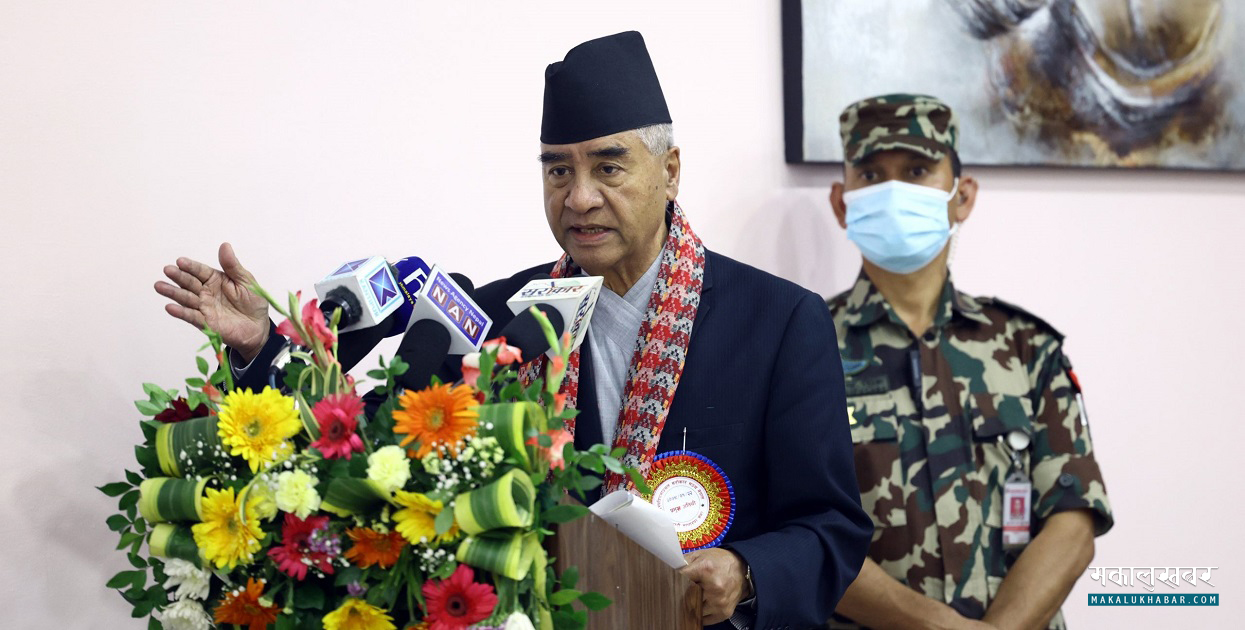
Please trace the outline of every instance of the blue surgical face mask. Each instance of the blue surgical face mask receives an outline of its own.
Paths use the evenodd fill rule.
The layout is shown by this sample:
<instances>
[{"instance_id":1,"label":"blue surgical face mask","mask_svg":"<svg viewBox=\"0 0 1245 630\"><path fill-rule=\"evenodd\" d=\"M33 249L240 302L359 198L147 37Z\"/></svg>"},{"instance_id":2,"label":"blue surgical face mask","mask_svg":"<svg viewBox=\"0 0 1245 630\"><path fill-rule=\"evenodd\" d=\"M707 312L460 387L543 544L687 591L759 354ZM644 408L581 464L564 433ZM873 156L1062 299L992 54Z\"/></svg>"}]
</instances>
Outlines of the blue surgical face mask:
<instances>
[{"instance_id":1,"label":"blue surgical face mask","mask_svg":"<svg viewBox=\"0 0 1245 630\"><path fill-rule=\"evenodd\" d=\"M933 262L956 229L949 225L947 202L954 197L958 188L957 178L950 194L939 189L897 181L890 181L847 192L842 196L846 205L847 236L861 251L864 258L881 268L894 273L907 274L918 270Z\"/></svg>"}]
</instances>

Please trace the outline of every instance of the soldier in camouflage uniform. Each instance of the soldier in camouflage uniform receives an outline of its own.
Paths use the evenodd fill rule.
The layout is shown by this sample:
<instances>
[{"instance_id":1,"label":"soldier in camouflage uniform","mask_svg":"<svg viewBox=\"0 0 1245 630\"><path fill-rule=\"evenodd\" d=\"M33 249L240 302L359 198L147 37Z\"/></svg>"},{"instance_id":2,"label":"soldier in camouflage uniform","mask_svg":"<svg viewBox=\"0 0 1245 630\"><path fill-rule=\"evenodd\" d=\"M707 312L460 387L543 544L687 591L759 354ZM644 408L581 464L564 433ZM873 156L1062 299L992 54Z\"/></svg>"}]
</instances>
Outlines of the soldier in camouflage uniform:
<instances>
[{"instance_id":1,"label":"soldier in camouflage uniform","mask_svg":"<svg viewBox=\"0 0 1245 630\"><path fill-rule=\"evenodd\" d=\"M829 300L844 367L857 476L863 503L876 527L865 566L840 603L828 627L1064 628L1059 607L1093 556L1093 537L1110 529L1112 517L1071 365L1062 351L1062 335L1039 318L998 299L971 297L955 289L948 272L949 231L970 214L978 185L971 177L960 178L956 119L946 104L926 96L892 95L863 100L848 107L840 118L845 154L845 183L835 183L830 196L836 217L865 256L855 287ZM903 184L886 185L889 200L862 203L861 189L896 181L937 189L930 209L946 206L940 240L904 219L866 225L853 212L895 214L896 199L923 191ZM1031 485L1011 489L1030 498L1030 527L1016 526L1029 541L1003 547L1003 505L1005 480L1018 471ZM897 262L895 244L914 240L929 253ZM889 246L867 241L878 225L890 226Z\"/></svg>"}]
</instances>

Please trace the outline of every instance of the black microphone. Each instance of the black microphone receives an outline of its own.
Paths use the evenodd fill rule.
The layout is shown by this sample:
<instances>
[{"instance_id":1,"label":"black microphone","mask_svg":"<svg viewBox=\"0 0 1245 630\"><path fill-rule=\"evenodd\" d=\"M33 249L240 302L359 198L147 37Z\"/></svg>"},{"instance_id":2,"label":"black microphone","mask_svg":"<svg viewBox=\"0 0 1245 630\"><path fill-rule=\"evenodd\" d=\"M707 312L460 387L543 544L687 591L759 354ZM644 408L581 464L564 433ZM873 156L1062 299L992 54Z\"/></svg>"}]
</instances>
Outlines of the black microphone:
<instances>
[{"instance_id":1,"label":"black microphone","mask_svg":"<svg viewBox=\"0 0 1245 630\"><path fill-rule=\"evenodd\" d=\"M367 356L380 342L386 338L407 330L407 321L412 317L412 310L407 308L391 314L377 325L353 330L339 334L338 347L338 359L343 372L348 372ZM462 274L450 273L448 275L468 296L474 293L474 286L471 280Z\"/></svg>"},{"instance_id":2,"label":"black microphone","mask_svg":"<svg viewBox=\"0 0 1245 630\"><path fill-rule=\"evenodd\" d=\"M517 314L504 328L498 336L505 338L507 345L513 346L519 349L523 363L533 360L550 349L549 341L535 316L529 310L525 309ZM533 306L545 314L552 325L556 338L560 338L565 328L565 324L561 314L556 308L546 303L540 303Z\"/></svg>"},{"instance_id":3,"label":"black microphone","mask_svg":"<svg viewBox=\"0 0 1245 630\"><path fill-rule=\"evenodd\" d=\"M451 340L449 331L438 321L431 319L424 319L416 322L406 331L396 355L409 365L407 371L397 378L397 383L405 389L420 390L428 387L432 377L448 356Z\"/></svg>"}]
</instances>

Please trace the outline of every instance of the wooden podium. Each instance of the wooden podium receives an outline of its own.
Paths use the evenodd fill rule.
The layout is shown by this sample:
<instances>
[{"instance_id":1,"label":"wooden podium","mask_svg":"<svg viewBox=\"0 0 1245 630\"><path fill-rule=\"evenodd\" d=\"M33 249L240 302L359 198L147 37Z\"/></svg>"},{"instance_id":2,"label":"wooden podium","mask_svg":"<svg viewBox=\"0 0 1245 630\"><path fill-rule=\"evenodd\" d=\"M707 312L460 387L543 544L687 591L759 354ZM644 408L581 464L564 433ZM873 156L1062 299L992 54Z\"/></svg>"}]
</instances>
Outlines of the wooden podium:
<instances>
[{"instance_id":1,"label":"wooden podium","mask_svg":"<svg viewBox=\"0 0 1245 630\"><path fill-rule=\"evenodd\" d=\"M556 557L555 566L558 573L573 565L579 570L578 590L598 592L613 600L612 605L603 610L589 613L587 628L626 629L696 630L701 628L701 588L613 527L591 513L572 522L560 525L551 545L551 551Z\"/></svg>"}]
</instances>

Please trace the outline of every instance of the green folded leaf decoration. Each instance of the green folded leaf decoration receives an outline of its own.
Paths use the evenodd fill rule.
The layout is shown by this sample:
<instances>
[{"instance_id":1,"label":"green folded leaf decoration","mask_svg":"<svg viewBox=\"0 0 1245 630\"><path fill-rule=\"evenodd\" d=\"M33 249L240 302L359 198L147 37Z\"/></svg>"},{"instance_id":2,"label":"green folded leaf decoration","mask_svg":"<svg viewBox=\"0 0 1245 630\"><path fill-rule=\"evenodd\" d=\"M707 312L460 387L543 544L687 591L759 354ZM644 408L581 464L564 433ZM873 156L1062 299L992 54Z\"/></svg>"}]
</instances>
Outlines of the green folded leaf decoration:
<instances>
[{"instance_id":1,"label":"green folded leaf decoration","mask_svg":"<svg viewBox=\"0 0 1245 630\"><path fill-rule=\"evenodd\" d=\"M224 448L218 432L218 418L214 415L161 426L156 433L156 451L161 471L171 477L182 477L212 462L216 457L216 448Z\"/></svg>"},{"instance_id":2,"label":"green folded leaf decoration","mask_svg":"<svg viewBox=\"0 0 1245 630\"><path fill-rule=\"evenodd\" d=\"M546 420L544 413L540 406L532 402L516 402L486 405L480 408L480 424L486 426L489 422L494 426L488 433L496 437L507 456L513 457L524 469L531 471L536 460L535 446L526 444L528 432L537 432L545 430Z\"/></svg>"},{"instance_id":3,"label":"green folded leaf decoration","mask_svg":"<svg viewBox=\"0 0 1245 630\"><path fill-rule=\"evenodd\" d=\"M189 480L166 477L158 477L142 481L140 488L140 495L138 504L139 512L145 520L151 523L180 522L190 521L197 522L202 520L202 508L201 501L210 478L206 477L198 480Z\"/></svg>"},{"instance_id":4,"label":"green folded leaf decoration","mask_svg":"<svg viewBox=\"0 0 1245 630\"><path fill-rule=\"evenodd\" d=\"M458 495L454 503L455 519L463 531L469 535L476 535L492 529L514 527L531 527L533 520L533 510L536 491L527 473L517 468L512 468L494 482L477 489Z\"/></svg>"},{"instance_id":5,"label":"green folded leaf decoration","mask_svg":"<svg viewBox=\"0 0 1245 630\"><path fill-rule=\"evenodd\" d=\"M203 566L200 550L195 542L191 528L187 526L163 523L155 525L152 529L148 539L148 546L152 556L167 558L177 558L191 562L200 567Z\"/></svg>"},{"instance_id":6,"label":"green folded leaf decoration","mask_svg":"<svg viewBox=\"0 0 1245 630\"><path fill-rule=\"evenodd\" d=\"M331 512L342 517L364 514L378 508L389 500L389 495L370 480L364 479L342 477L331 480L321 503L321 509Z\"/></svg>"}]
</instances>

